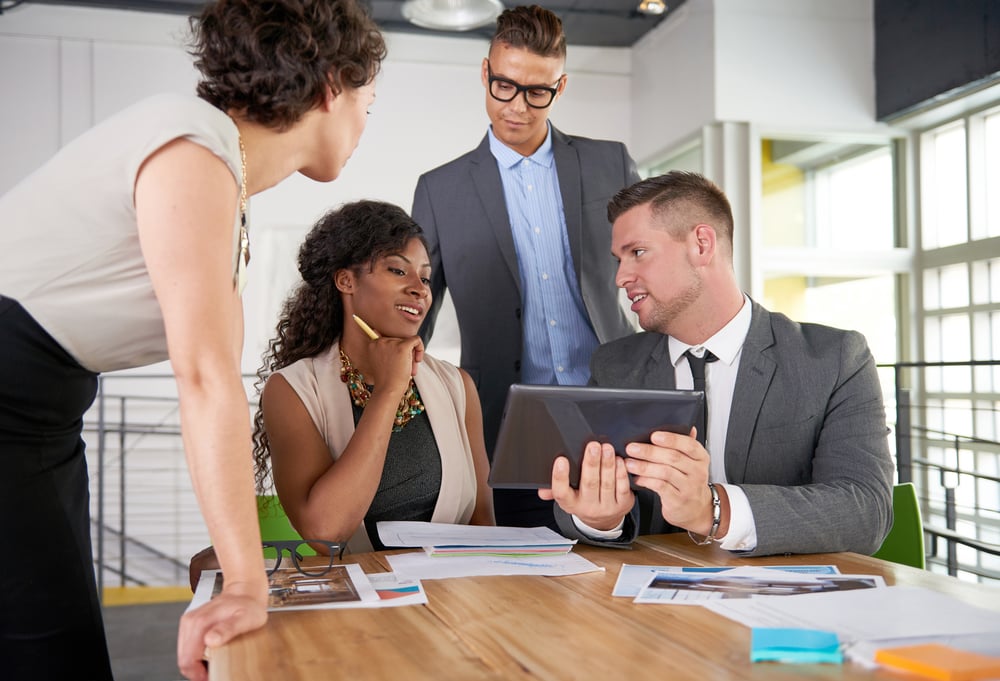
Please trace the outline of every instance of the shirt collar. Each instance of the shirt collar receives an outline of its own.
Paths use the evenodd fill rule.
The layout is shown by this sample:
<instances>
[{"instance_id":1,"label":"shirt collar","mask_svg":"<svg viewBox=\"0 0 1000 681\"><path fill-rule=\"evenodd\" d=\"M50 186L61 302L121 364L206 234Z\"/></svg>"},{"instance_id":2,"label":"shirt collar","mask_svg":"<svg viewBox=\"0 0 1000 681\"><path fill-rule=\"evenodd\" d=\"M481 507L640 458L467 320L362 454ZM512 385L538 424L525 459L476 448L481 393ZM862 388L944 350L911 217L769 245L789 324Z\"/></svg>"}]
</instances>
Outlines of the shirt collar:
<instances>
[{"instance_id":1,"label":"shirt collar","mask_svg":"<svg viewBox=\"0 0 1000 681\"><path fill-rule=\"evenodd\" d=\"M702 344L693 346L684 343L673 337L668 337L668 346L672 364L676 367L681 358L688 349L694 348L696 356L702 348L711 352L720 360L731 366L735 362L746 339L751 323L752 307L748 298L744 293L744 302L738 313L721 329Z\"/></svg>"},{"instance_id":2,"label":"shirt collar","mask_svg":"<svg viewBox=\"0 0 1000 681\"><path fill-rule=\"evenodd\" d=\"M551 167L554 162L554 155L552 149L552 142L551 123L547 121L547 134L540 147L530 156L526 157L506 145L495 136L491 125L488 131L489 147L491 152L501 167L509 169L524 159L528 159L542 166Z\"/></svg>"}]
</instances>

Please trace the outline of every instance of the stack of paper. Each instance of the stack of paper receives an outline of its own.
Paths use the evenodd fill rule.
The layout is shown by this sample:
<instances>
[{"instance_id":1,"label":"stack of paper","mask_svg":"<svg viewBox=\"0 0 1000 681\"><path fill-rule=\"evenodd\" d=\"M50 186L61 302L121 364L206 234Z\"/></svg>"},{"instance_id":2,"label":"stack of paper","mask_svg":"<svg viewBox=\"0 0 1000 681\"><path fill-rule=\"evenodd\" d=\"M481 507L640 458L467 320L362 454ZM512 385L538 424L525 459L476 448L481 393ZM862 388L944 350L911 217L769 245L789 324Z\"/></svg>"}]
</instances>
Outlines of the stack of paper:
<instances>
[{"instance_id":1,"label":"stack of paper","mask_svg":"<svg viewBox=\"0 0 1000 681\"><path fill-rule=\"evenodd\" d=\"M421 547L425 551L390 555L386 557L396 574L409 579L438 579L469 576L514 575L561 576L596 571L603 569L571 550L575 542L567 539L547 528L492 527L397 521L377 523L380 539L388 547Z\"/></svg>"},{"instance_id":2,"label":"stack of paper","mask_svg":"<svg viewBox=\"0 0 1000 681\"><path fill-rule=\"evenodd\" d=\"M569 540L546 527L526 528L513 527L479 526L408 521L384 521L378 523L379 537L386 547L422 547L428 556L495 556L518 557L563 555L572 550L575 540Z\"/></svg>"},{"instance_id":3,"label":"stack of paper","mask_svg":"<svg viewBox=\"0 0 1000 681\"><path fill-rule=\"evenodd\" d=\"M940 643L971 652L996 656L1000 655L1000 613L973 606L946 594L918 587L892 586L892 587L799 595L792 598L765 596L749 600L716 600L704 602L705 606L722 615L751 627L797 627L822 629L836 632L845 646L845 655L853 661L874 666L875 651L882 648L925 643Z\"/></svg>"}]
</instances>

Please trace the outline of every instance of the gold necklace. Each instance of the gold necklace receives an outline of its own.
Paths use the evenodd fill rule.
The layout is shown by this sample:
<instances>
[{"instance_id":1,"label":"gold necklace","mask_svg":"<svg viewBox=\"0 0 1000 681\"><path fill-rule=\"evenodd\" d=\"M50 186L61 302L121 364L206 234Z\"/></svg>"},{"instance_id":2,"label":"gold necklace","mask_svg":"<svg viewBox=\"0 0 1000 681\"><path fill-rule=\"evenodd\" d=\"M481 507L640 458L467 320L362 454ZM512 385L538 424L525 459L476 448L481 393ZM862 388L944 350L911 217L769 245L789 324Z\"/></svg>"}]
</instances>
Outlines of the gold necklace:
<instances>
[{"instance_id":1,"label":"gold necklace","mask_svg":"<svg viewBox=\"0 0 1000 681\"><path fill-rule=\"evenodd\" d=\"M356 369L341 348L340 352L341 368L341 381L347 384L353 404L363 409L369 401L372 393L362 374ZM411 377L407 390L404 394L396 411L394 422L393 432L399 432L410 420L424 412L425 407Z\"/></svg>"},{"instance_id":2,"label":"gold necklace","mask_svg":"<svg viewBox=\"0 0 1000 681\"><path fill-rule=\"evenodd\" d=\"M245 276L245 269L248 265L250 260L250 245L248 233L246 211L247 213L247 181L246 150L240 129L235 120L230 117L237 129L240 154L241 170L240 202L239 206L240 214L240 233L239 237L240 253L237 265L237 271L234 276L234 283L242 290L242 280Z\"/></svg>"}]
</instances>

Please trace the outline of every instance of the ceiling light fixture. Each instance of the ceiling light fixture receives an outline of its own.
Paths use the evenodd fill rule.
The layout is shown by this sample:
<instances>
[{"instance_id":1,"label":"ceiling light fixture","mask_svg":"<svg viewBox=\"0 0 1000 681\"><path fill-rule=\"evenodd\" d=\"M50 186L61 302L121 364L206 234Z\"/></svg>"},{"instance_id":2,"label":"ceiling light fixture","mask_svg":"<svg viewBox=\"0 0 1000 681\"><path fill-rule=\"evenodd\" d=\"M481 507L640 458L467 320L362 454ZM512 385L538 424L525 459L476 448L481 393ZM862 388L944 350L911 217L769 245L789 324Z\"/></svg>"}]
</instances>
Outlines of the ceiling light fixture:
<instances>
[{"instance_id":1,"label":"ceiling light fixture","mask_svg":"<svg viewBox=\"0 0 1000 681\"><path fill-rule=\"evenodd\" d=\"M641 0L638 7L638 11L643 14L652 15L661 15L667 10L667 6L663 0Z\"/></svg>"},{"instance_id":2,"label":"ceiling light fixture","mask_svg":"<svg viewBox=\"0 0 1000 681\"><path fill-rule=\"evenodd\" d=\"M402 9L402 14L411 23L424 28L446 31L468 31L494 22L505 6L498 0L405 0Z\"/></svg>"}]
</instances>

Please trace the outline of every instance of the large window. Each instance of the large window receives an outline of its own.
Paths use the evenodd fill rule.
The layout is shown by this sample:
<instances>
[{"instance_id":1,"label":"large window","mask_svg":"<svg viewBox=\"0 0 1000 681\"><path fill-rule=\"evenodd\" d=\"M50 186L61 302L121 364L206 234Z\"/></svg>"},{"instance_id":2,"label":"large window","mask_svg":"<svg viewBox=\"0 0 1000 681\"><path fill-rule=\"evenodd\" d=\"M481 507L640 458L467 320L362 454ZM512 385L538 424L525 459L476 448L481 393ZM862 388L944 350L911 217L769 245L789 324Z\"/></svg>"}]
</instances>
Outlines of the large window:
<instances>
[{"instance_id":1,"label":"large window","mask_svg":"<svg viewBox=\"0 0 1000 681\"><path fill-rule=\"evenodd\" d=\"M878 364L895 363L898 354L897 301L898 274L907 271L906 255L897 248L897 234L894 145L890 142L870 142L787 139L762 139L761 154L761 190L762 240L760 258L764 281L763 296L765 305L796 319L858 330L866 336ZM883 380L888 399L893 385Z\"/></svg>"},{"instance_id":2,"label":"large window","mask_svg":"<svg viewBox=\"0 0 1000 681\"><path fill-rule=\"evenodd\" d=\"M928 522L941 527L950 522L960 534L1000 544L1000 485L995 480L1000 474L1000 422L1000 367L985 363L1000 357L1000 191L1000 109L971 114L919 134L920 204L919 282L922 304L917 321L923 361L945 365L924 370L915 380L922 428L926 430L924 446L919 450L930 462L963 472L938 476L934 470L927 471L925 487L931 493ZM1000 559L959 545L958 563L967 569L958 575L974 579L976 573L1000 574ZM954 497L956 515L950 521L946 510L946 496Z\"/></svg>"}]
</instances>

